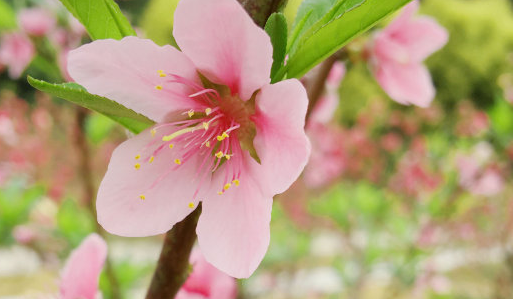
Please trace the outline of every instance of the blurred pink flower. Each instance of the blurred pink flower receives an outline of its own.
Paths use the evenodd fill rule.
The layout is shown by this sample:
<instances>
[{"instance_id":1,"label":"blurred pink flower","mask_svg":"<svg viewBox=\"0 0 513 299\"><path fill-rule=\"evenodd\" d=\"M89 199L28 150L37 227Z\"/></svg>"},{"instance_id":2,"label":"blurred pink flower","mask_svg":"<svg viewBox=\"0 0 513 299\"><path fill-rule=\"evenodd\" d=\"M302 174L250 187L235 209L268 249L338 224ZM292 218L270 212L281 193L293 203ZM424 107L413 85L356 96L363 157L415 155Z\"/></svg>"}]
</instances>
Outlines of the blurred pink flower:
<instances>
[{"instance_id":1,"label":"blurred pink flower","mask_svg":"<svg viewBox=\"0 0 513 299\"><path fill-rule=\"evenodd\" d=\"M41 8L30 8L21 10L18 16L18 21L21 28L24 32L30 35L35 36L43 36L48 34L54 29L56 24L56 20L54 16L50 12L45 9Z\"/></svg>"},{"instance_id":2,"label":"blurred pink flower","mask_svg":"<svg viewBox=\"0 0 513 299\"><path fill-rule=\"evenodd\" d=\"M35 49L30 39L21 33L14 32L3 34L0 40L0 63L8 67L9 76L13 79L19 78L28 65L32 60L35 54Z\"/></svg>"},{"instance_id":3,"label":"blurred pink flower","mask_svg":"<svg viewBox=\"0 0 513 299\"><path fill-rule=\"evenodd\" d=\"M176 296L177 299L235 299L237 294L237 285L235 279L218 270L206 261L199 250L194 250L191 255L190 262L192 264L193 270L184 284Z\"/></svg>"},{"instance_id":4,"label":"blurred pink flower","mask_svg":"<svg viewBox=\"0 0 513 299\"><path fill-rule=\"evenodd\" d=\"M107 254L107 245L103 239L97 234L91 234L83 241L78 248L73 251L67 261L61 274L60 287L60 299L93 299L98 298L98 284L99 276L102 270Z\"/></svg>"},{"instance_id":5,"label":"blurred pink flower","mask_svg":"<svg viewBox=\"0 0 513 299\"><path fill-rule=\"evenodd\" d=\"M310 123L308 127L307 132L312 143L312 153L308 164L305 169L304 176L306 185L313 188L317 188L328 184L332 182L342 174L347 167L348 159L346 151L344 147L344 136L342 131L338 127L317 123Z\"/></svg>"},{"instance_id":6,"label":"blurred pink flower","mask_svg":"<svg viewBox=\"0 0 513 299\"><path fill-rule=\"evenodd\" d=\"M235 277L248 277L256 269L266 252L269 242L269 226L273 196L284 191L297 179L308 159L310 148L304 129L304 122L308 100L303 86L296 80L287 80L271 85L269 76L272 63L272 47L268 35L254 23L236 0L185 0L179 2L175 13L174 36L183 53L170 46L159 47L152 42L134 37L127 37L121 40L98 40L69 53L68 70L72 78L92 92L112 99L157 121L158 125L124 142L113 153L108 170L100 186L97 199L98 221L109 232L125 236L146 236L164 233L190 213L201 201L203 209L197 227L199 245L206 259L217 268Z\"/></svg>"},{"instance_id":7,"label":"blurred pink flower","mask_svg":"<svg viewBox=\"0 0 513 299\"><path fill-rule=\"evenodd\" d=\"M414 14L418 10L419 2L414 0L404 8L401 14L384 29L376 33L369 50L371 68L379 84L391 98L399 103L407 105L412 104L423 107L428 107L435 95L435 90L428 70L422 63L429 55L443 47L448 41L448 32L432 18L423 16L414 18Z\"/></svg>"},{"instance_id":8,"label":"blurred pink flower","mask_svg":"<svg viewBox=\"0 0 513 299\"><path fill-rule=\"evenodd\" d=\"M463 155L457 158L457 166L459 174L459 182L461 186L473 194L485 196L493 196L499 194L504 188L504 180L500 174L499 171L492 167L486 167L482 165L472 156L465 156Z\"/></svg>"},{"instance_id":9,"label":"blurred pink flower","mask_svg":"<svg viewBox=\"0 0 513 299\"><path fill-rule=\"evenodd\" d=\"M310 116L307 128L307 133L312 143L312 153L304 174L305 183L308 187L317 188L330 183L342 174L346 167L347 163L347 159L345 150L343 146L343 132L335 125L329 125L339 104L338 87L345 74L346 69L344 64L340 62L336 62L331 69L325 84L326 90L326 94L319 99Z\"/></svg>"},{"instance_id":10,"label":"blurred pink flower","mask_svg":"<svg viewBox=\"0 0 513 299\"><path fill-rule=\"evenodd\" d=\"M37 236L35 231L30 227L26 225L19 225L15 227L14 228L12 232L13 238L20 244L28 244L32 242Z\"/></svg>"}]
</instances>

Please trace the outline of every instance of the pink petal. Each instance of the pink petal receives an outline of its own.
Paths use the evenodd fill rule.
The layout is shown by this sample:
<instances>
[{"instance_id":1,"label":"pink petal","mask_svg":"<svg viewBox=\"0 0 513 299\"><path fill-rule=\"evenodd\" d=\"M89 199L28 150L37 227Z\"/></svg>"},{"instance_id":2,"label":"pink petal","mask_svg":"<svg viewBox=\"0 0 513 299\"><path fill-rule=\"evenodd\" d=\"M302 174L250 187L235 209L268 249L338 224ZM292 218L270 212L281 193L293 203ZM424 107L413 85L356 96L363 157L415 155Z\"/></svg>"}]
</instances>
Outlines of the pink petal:
<instances>
[{"instance_id":1,"label":"pink petal","mask_svg":"<svg viewBox=\"0 0 513 299\"><path fill-rule=\"evenodd\" d=\"M236 297L237 287L235 279L222 272L207 262L199 250L197 248L192 252L190 260L193 270L185 283L181 288L183 295L180 295L184 298L193 298L199 294L205 297L201 298L218 299L233 299Z\"/></svg>"},{"instance_id":2,"label":"pink petal","mask_svg":"<svg viewBox=\"0 0 513 299\"><path fill-rule=\"evenodd\" d=\"M435 95L435 89L432 83L430 75L426 67L421 64L408 64L386 63L379 66L375 74L378 82L388 95L394 100L404 105L413 104L422 107L428 107Z\"/></svg>"},{"instance_id":3,"label":"pink petal","mask_svg":"<svg viewBox=\"0 0 513 299\"><path fill-rule=\"evenodd\" d=\"M248 278L258 266L263 258L268 247L270 235L269 223L271 218L272 196L268 194L263 194L254 179L245 170L241 177L239 186L233 186L221 196L213 192L203 203L203 211L198 223L197 231L200 248L207 261L220 270L231 276L239 278ZM222 185L223 176L216 176L212 186ZM245 153L245 161L251 162L249 154ZM224 174L224 166L217 171Z\"/></svg>"},{"instance_id":4,"label":"pink petal","mask_svg":"<svg viewBox=\"0 0 513 299\"><path fill-rule=\"evenodd\" d=\"M7 33L2 35L0 42L0 65L6 65L9 69L9 77L12 79L18 79L30 63L34 57L35 53L35 49L30 39L26 36L20 33Z\"/></svg>"},{"instance_id":5,"label":"pink petal","mask_svg":"<svg viewBox=\"0 0 513 299\"><path fill-rule=\"evenodd\" d=\"M182 53L170 46L161 47L148 40L140 39L136 37L126 37L119 41L113 40L98 40L69 52L68 71L71 77L78 83L84 86L88 91L111 99L158 122L163 121L168 114L175 111L186 109L191 109L191 101L187 96L193 92L181 83L169 83L170 77L160 77L158 71L161 70L165 73L171 73L194 81L199 82L195 68L191 61ZM164 90L156 90L157 85L165 86Z\"/></svg>"},{"instance_id":6,"label":"pink petal","mask_svg":"<svg viewBox=\"0 0 513 299\"><path fill-rule=\"evenodd\" d=\"M298 80L290 79L271 85L266 85L256 97L256 106L257 110L254 119L257 129L257 134L253 142L261 162L257 167L253 167L255 178L259 178L260 185L265 195L272 195L284 192L298 177L307 163L310 152L310 143L304 130L306 113L308 101L305 89Z\"/></svg>"},{"instance_id":7,"label":"pink petal","mask_svg":"<svg viewBox=\"0 0 513 299\"><path fill-rule=\"evenodd\" d=\"M178 166L173 161L180 157L180 150L184 145L176 143L173 149L166 147L155 157L152 163L145 161L146 157L141 151L153 138L161 139L163 134L157 133L155 137L147 130L119 145L112 155L107 172L99 188L97 199L98 222L108 231L116 235L134 237L154 235L164 233L190 213L198 203L198 199L192 199L198 185L196 173L201 157L196 154L185 163ZM136 170L134 164L140 163L140 168ZM141 159L135 160L136 155L141 155ZM203 186L208 190L208 181ZM196 198L201 198L201 191ZM140 199L142 194L145 199ZM171 170L176 166L177 170ZM193 208L188 206L192 203Z\"/></svg>"},{"instance_id":8,"label":"pink petal","mask_svg":"<svg viewBox=\"0 0 513 299\"><path fill-rule=\"evenodd\" d=\"M395 31L399 31L403 29L407 24L414 16L420 8L420 4L418 0L414 0L409 3L403 7L398 16L394 18L394 19L385 29L385 30L390 32Z\"/></svg>"},{"instance_id":9,"label":"pink petal","mask_svg":"<svg viewBox=\"0 0 513 299\"><path fill-rule=\"evenodd\" d=\"M269 36L254 23L237 1L233 0L188 0L180 1L175 12L174 27L174 36L181 49L194 63L203 75L207 76L212 82L229 86L233 94L239 93L243 100L249 99L253 93L264 85L270 82L270 72L272 64L272 47Z\"/></svg>"},{"instance_id":10,"label":"pink petal","mask_svg":"<svg viewBox=\"0 0 513 299\"><path fill-rule=\"evenodd\" d=\"M66 263L61 275L60 288L60 294L62 299L75 299L79 298L88 299L95 299L98 291L98 279L107 255L107 246L104 240L96 234L91 234L83 241L79 247L72 252Z\"/></svg>"},{"instance_id":11,"label":"pink petal","mask_svg":"<svg viewBox=\"0 0 513 299\"><path fill-rule=\"evenodd\" d=\"M43 36L47 34L55 28L56 18L50 14L50 12L44 9L40 8L30 8L21 10L18 16L19 23L21 28L28 34L36 36Z\"/></svg>"},{"instance_id":12,"label":"pink petal","mask_svg":"<svg viewBox=\"0 0 513 299\"><path fill-rule=\"evenodd\" d=\"M399 31L394 33L394 40L403 46L409 54L411 61L416 62L420 62L424 60L429 56L443 47L447 42L449 37L447 30L438 24L437 21L429 17L419 17L412 20Z\"/></svg>"}]
</instances>

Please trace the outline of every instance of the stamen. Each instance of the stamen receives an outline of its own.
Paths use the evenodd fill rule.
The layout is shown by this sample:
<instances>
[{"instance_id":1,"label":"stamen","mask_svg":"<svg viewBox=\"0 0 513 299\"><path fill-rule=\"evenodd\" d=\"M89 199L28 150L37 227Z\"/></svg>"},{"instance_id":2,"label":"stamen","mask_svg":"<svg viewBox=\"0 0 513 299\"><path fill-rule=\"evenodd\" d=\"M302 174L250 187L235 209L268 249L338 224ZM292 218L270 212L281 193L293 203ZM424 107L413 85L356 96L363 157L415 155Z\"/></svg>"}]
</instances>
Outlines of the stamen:
<instances>
[{"instance_id":1,"label":"stamen","mask_svg":"<svg viewBox=\"0 0 513 299\"><path fill-rule=\"evenodd\" d=\"M225 192L222 191L217 192L218 195L221 195Z\"/></svg>"},{"instance_id":2,"label":"stamen","mask_svg":"<svg viewBox=\"0 0 513 299\"><path fill-rule=\"evenodd\" d=\"M175 138L186 133L194 131L197 127L189 127L175 132L169 135L164 136L162 137L162 141L170 141Z\"/></svg>"},{"instance_id":3,"label":"stamen","mask_svg":"<svg viewBox=\"0 0 513 299\"><path fill-rule=\"evenodd\" d=\"M206 107L205 112L207 116L211 114L212 110L211 108L207 108Z\"/></svg>"},{"instance_id":4,"label":"stamen","mask_svg":"<svg viewBox=\"0 0 513 299\"><path fill-rule=\"evenodd\" d=\"M136 156L135 157L136 160L140 159L141 155L139 154Z\"/></svg>"},{"instance_id":5,"label":"stamen","mask_svg":"<svg viewBox=\"0 0 513 299\"><path fill-rule=\"evenodd\" d=\"M154 161L154 156L151 156L148 162L151 163Z\"/></svg>"},{"instance_id":6,"label":"stamen","mask_svg":"<svg viewBox=\"0 0 513 299\"><path fill-rule=\"evenodd\" d=\"M203 126L205 130L208 130L209 128L209 123L207 122L203 122Z\"/></svg>"},{"instance_id":7,"label":"stamen","mask_svg":"<svg viewBox=\"0 0 513 299\"><path fill-rule=\"evenodd\" d=\"M164 70L159 70L157 71L160 77L166 77L167 75L162 71Z\"/></svg>"},{"instance_id":8,"label":"stamen","mask_svg":"<svg viewBox=\"0 0 513 299\"><path fill-rule=\"evenodd\" d=\"M150 131L152 136L153 138L156 134L156 129L153 129Z\"/></svg>"},{"instance_id":9,"label":"stamen","mask_svg":"<svg viewBox=\"0 0 513 299\"><path fill-rule=\"evenodd\" d=\"M223 188L224 190L228 190L231 186L231 183L226 183Z\"/></svg>"},{"instance_id":10,"label":"stamen","mask_svg":"<svg viewBox=\"0 0 513 299\"><path fill-rule=\"evenodd\" d=\"M233 155L228 154L224 156L226 157L225 158L228 160L229 160L232 158L230 157L234 155L232 154Z\"/></svg>"},{"instance_id":11,"label":"stamen","mask_svg":"<svg viewBox=\"0 0 513 299\"><path fill-rule=\"evenodd\" d=\"M135 169L138 170L140 169L141 165L142 164L136 163L134 166Z\"/></svg>"},{"instance_id":12,"label":"stamen","mask_svg":"<svg viewBox=\"0 0 513 299\"><path fill-rule=\"evenodd\" d=\"M224 155L225 154L221 151L218 151L215 155L217 158L221 159Z\"/></svg>"},{"instance_id":13,"label":"stamen","mask_svg":"<svg viewBox=\"0 0 513 299\"><path fill-rule=\"evenodd\" d=\"M188 205L190 209L191 207L191 209L195 207L193 206L195 206L193 202L190 202Z\"/></svg>"},{"instance_id":14,"label":"stamen","mask_svg":"<svg viewBox=\"0 0 513 299\"><path fill-rule=\"evenodd\" d=\"M240 185L240 181L237 179L235 179L231 182L235 184L235 186L239 186Z\"/></svg>"},{"instance_id":15,"label":"stamen","mask_svg":"<svg viewBox=\"0 0 513 299\"><path fill-rule=\"evenodd\" d=\"M210 146L210 141L207 141L205 144L205 145L208 149Z\"/></svg>"},{"instance_id":16,"label":"stamen","mask_svg":"<svg viewBox=\"0 0 513 299\"><path fill-rule=\"evenodd\" d=\"M155 89L160 90L164 89L163 88L162 85L157 85L156 84Z\"/></svg>"},{"instance_id":17,"label":"stamen","mask_svg":"<svg viewBox=\"0 0 513 299\"><path fill-rule=\"evenodd\" d=\"M175 164L180 165L182 163L180 159L176 159L174 160Z\"/></svg>"},{"instance_id":18,"label":"stamen","mask_svg":"<svg viewBox=\"0 0 513 299\"><path fill-rule=\"evenodd\" d=\"M173 149L174 145L175 144L169 144L169 148L172 149Z\"/></svg>"},{"instance_id":19,"label":"stamen","mask_svg":"<svg viewBox=\"0 0 513 299\"><path fill-rule=\"evenodd\" d=\"M145 195L141 195L138 197L142 200L145 200L146 199Z\"/></svg>"},{"instance_id":20,"label":"stamen","mask_svg":"<svg viewBox=\"0 0 513 299\"><path fill-rule=\"evenodd\" d=\"M193 116L195 112L191 109L191 111L190 109L187 113L189 117L192 117Z\"/></svg>"}]
</instances>

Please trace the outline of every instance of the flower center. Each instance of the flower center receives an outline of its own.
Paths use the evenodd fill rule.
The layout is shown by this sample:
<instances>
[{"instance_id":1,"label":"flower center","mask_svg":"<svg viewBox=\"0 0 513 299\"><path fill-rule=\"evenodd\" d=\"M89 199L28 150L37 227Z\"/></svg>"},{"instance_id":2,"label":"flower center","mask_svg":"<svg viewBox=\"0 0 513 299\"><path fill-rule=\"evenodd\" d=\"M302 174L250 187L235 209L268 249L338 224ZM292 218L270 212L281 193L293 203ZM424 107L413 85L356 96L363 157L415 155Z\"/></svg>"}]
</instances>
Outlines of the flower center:
<instances>
[{"instance_id":1,"label":"flower center","mask_svg":"<svg viewBox=\"0 0 513 299\"><path fill-rule=\"evenodd\" d=\"M162 84L154 87L160 91L173 93L172 86L167 89L166 83L178 83L186 85L192 92L183 100L191 102L189 110L184 111L178 119L157 125L151 129L152 140L138 153L134 155L136 162L133 168L137 171L144 167L146 163L153 163L164 150L173 152L171 162L167 159L154 163L169 163L169 169L158 178L148 189L152 189L168 175L182 167L190 160L199 158L199 165L196 171L196 177L198 185L192 199L195 200L202 185L209 175L224 175L223 183L219 188L218 194L222 195L233 186L239 186L243 167L243 149L251 149L256 130L251 118L254 113L254 98L245 102L238 97L232 95L227 87L213 84L202 78L205 84L201 85L179 76L158 71L158 76L162 78ZM146 192L139 194L139 199L147 200ZM215 172L224 164L223 174ZM194 209L194 203L190 202L189 207Z\"/></svg>"}]
</instances>

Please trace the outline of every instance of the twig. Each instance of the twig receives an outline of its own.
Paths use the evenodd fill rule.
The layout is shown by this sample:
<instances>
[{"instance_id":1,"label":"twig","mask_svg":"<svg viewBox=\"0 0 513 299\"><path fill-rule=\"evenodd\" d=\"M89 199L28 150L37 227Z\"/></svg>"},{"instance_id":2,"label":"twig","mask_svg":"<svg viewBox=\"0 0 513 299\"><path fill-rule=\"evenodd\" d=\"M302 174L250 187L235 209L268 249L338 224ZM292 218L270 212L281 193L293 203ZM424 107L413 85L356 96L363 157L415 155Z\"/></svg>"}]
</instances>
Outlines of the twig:
<instances>
[{"instance_id":1,"label":"twig","mask_svg":"<svg viewBox=\"0 0 513 299\"><path fill-rule=\"evenodd\" d=\"M196 233L195 231L198 219L201 212L201 204L200 206L182 221L175 225L172 230L167 232L157 266L152 279L150 287L145 299L172 299L186 280L189 273L189 257L196 238Z\"/></svg>"}]
</instances>

